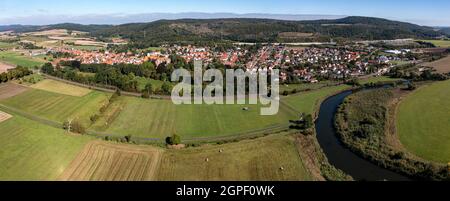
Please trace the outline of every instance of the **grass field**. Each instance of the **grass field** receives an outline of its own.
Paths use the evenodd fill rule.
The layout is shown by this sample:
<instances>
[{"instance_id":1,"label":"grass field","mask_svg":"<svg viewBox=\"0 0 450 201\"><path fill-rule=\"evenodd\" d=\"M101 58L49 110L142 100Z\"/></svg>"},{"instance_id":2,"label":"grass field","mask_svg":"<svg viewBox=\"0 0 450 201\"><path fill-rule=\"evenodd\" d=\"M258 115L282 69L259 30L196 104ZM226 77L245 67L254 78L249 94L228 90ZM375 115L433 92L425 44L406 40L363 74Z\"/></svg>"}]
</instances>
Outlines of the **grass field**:
<instances>
[{"instance_id":1,"label":"grass field","mask_svg":"<svg viewBox=\"0 0 450 201\"><path fill-rule=\"evenodd\" d=\"M316 107L320 101L331 95L343 90L350 89L351 87L347 85L341 85L337 86L324 88L320 90L300 93L286 97L282 100L287 104L293 109L300 113L313 114L316 109Z\"/></svg>"},{"instance_id":2,"label":"grass field","mask_svg":"<svg viewBox=\"0 0 450 201\"><path fill-rule=\"evenodd\" d=\"M146 146L123 145L97 141L89 143L84 149L75 159L59 178L59 180L70 181L149 181L156 180L156 172L163 149Z\"/></svg>"},{"instance_id":3,"label":"grass field","mask_svg":"<svg viewBox=\"0 0 450 201\"><path fill-rule=\"evenodd\" d=\"M38 59L36 59L26 56L19 54L21 53L16 52L6 51L7 52L2 51L1 53L0 51L0 61L2 61L10 64L23 66L24 67L33 68L31 67L39 66L39 67L45 63L45 62Z\"/></svg>"},{"instance_id":4,"label":"grass field","mask_svg":"<svg viewBox=\"0 0 450 201\"><path fill-rule=\"evenodd\" d=\"M91 138L80 136L73 136L66 133L62 130L45 126L18 116L14 117L4 122L0 123L0 180L55 180L60 175L83 148L86 143L91 140Z\"/></svg>"},{"instance_id":5,"label":"grass field","mask_svg":"<svg viewBox=\"0 0 450 201\"><path fill-rule=\"evenodd\" d=\"M66 95L81 97L86 95L93 91L91 91L91 90L73 85L71 85L57 81L49 79L48 79L41 81L31 86L33 88L47 91Z\"/></svg>"},{"instance_id":6,"label":"grass field","mask_svg":"<svg viewBox=\"0 0 450 201\"><path fill-rule=\"evenodd\" d=\"M401 79L387 77L385 76L376 76L378 77L373 77L362 79L359 80L360 84L365 84L372 83L383 82L396 81Z\"/></svg>"},{"instance_id":7,"label":"grass field","mask_svg":"<svg viewBox=\"0 0 450 201\"><path fill-rule=\"evenodd\" d=\"M338 82L332 81L321 81L323 82L315 83L310 83L292 84L286 84L280 85L280 93L282 93L285 91L291 92L293 90L301 91L308 90L313 90L328 86L334 85L338 84Z\"/></svg>"},{"instance_id":8,"label":"grass field","mask_svg":"<svg viewBox=\"0 0 450 201\"><path fill-rule=\"evenodd\" d=\"M58 122L63 122L69 119L75 118L80 120L85 125L90 125L90 116L98 112L100 107L105 104L109 96L107 94L99 92L93 92L83 97L76 97L34 89L31 89L16 96L0 101L0 104L23 111L24 112Z\"/></svg>"},{"instance_id":9,"label":"grass field","mask_svg":"<svg viewBox=\"0 0 450 201\"><path fill-rule=\"evenodd\" d=\"M428 42L433 44L437 47L447 48L450 47L450 40L425 40L423 41Z\"/></svg>"},{"instance_id":10,"label":"grass field","mask_svg":"<svg viewBox=\"0 0 450 201\"><path fill-rule=\"evenodd\" d=\"M296 94L282 99L286 104L281 104L280 109L278 114L274 116L261 116L260 111L261 105L182 105L176 106L171 101L163 100L148 100L129 97L121 97L121 99L109 107L105 114L92 128L97 131L110 134L132 135L136 137L153 138L164 138L176 133L184 139L243 134L271 127L288 126L290 120L296 119L300 112L312 114L320 100L339 91L351 88L342 84L341 86L329 87L320 90ZM248 111L243 110L244 107L249 107Z\"/></svg>"},{"instance_id":11,"label":"grass field","mask_svg":"<svg viewBox=\"0 0 450 201\"><path fill-rule=\"evenodd\" d=\"M445 81L432 84L432 85L422 87L404 99L400 105L397 118L397 130L401 141L406 148L422 158L439 162L446 163L450 162L450 81Z\"/></svg>"},{"instance_id":12,"label":"grass field","mask_svg":"<svg viewBox=\"0 0 450 201\"><path fill-rule=\"evenodd\" d=\"M275 116L260 116L260 105L174 105L170 100L148 100L129 97L122 97L117 106L109 108L108 114L112 114L107 118L102 118L94 125L94 129L111 134L129 134L136 137L159 138L164 138L176 133L184 138L188 138L212 136L223 136L241 133L278 125L287 125L289 121L297 115L285 107L281 106L279 114ZM248 107L250 111L244 111L243 107ZM108 122L108 127L103 126Z\"/></svg>"},{"instance_id":13,"label":"grass field","mask_svg":"<svg viewBox=\"0 0 450 201\"><path fill-rule=\"evenodd\" d=\"M18 45L14 43L2 42L0 40L0 49L8 49L13 48L17 46Z\"/></svg>"},{"instance_id":14,"label":"grass field","mask_svg":"<svg viewBox=\"0 0 450 201\"><path fill-rule=\"evenodd\" d=\"M196 181L207 180L246 180L257 181L300 180L311 180L311 176L303 165L295 146L293 139L287 136L271 136L254 140L248 140L235 143L217 146L209 146L198 148L183 150L169 150L163 155L158 173L158 180L192 180Z\"/></svg>"}]
</instances>

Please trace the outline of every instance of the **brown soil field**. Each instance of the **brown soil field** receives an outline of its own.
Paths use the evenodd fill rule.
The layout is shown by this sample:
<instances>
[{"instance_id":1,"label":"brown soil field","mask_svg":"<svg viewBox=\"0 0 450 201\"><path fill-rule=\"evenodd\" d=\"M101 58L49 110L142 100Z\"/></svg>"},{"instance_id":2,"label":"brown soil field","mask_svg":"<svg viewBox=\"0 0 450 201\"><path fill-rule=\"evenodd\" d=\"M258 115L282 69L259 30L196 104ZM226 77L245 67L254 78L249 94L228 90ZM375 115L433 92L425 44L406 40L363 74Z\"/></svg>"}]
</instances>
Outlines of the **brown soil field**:
<instances>
[{"instance_id":1,"label":"brown soil field","mask_svg":"<svg viewBox=\"0 0 450 201\"><path fill-rule=\"evenodd\" d=\"M0 73L6 72L10 69L16 68L12 65L11 65L4 63L0 62Z\"/></svg>"},{"instance_id":2,"label":"brown soil field","mask_svg":"<svg viewBox=\"0 0 450 201\"><path fill-rule=\"evenodd\" d=\"M438 73L446 73L450 72L450 56L448 56L444 58L436 61L424 64L424 66L431 67L435 69Z\"/></svg>"},{"instance_id":3,"label":"brown soil field","mask_svg":"<svg viewBox=\"0 0 450 201\"><path fill-rule=\"evenodd\" d=\"M12 117L12 116L8 114L1 111L0 112L0 123L7 120L8 119Z\"/></svg>"},{"instance_id":4,"label":"brown soil field","mask_svg":"<svg viewBox=\"0 0 450 201\"><path fill-rule=\"evenodd\" d=\"M162 152L162 150L157 148L118 144L96 141L95 142L89 143L64 172L59 179L65 181L150 181L155 180L157 168L158 168Z\"/></svg>"},{"instance_id":5,"label":"brown soil field","mask_svg":"<svg viewBox=\"0 0 450 201\"><path fill-rule=\"evenodd\" d=\"M5 84L0 84L0 100L6 99L17 95L22 93L29 89L28 88L23 86L11 83L3 83Z\"/></svg>"}]
</instances>

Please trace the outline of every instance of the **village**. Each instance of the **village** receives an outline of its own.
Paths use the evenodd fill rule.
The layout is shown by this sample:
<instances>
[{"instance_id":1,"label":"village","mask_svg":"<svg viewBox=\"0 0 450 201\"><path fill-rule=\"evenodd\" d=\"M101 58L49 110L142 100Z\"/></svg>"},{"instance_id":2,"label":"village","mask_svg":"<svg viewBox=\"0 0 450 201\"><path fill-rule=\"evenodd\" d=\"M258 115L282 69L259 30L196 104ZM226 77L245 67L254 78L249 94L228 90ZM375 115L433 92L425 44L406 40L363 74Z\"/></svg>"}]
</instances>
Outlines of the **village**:
<instances>
[{"instance_id":1,"label":"village","mask_svg":"<svg viewBox=\"0 0 450 201\"><path fill-rule=\"evenodd\" d=\"M132 64L137 65L147 62L153 62L157 68L162 64L166 65L172 63L171 59L173 55L181 57L188 63L197 60L202 60L205 66L211 66L211 64L219 64L225 68L238 68L246 70L254 70L260 68L266 68L270 69L277 68L281 69L280 80L286 82L291 75L304 82L319 82L318 78L335 79L349 77L355 77L369 75L381 75L388 72L390 68L400 64L413 63L418 61L404 56L412 51L408 49L394 50L386 50L369 46L322 47L291 47L283 45L273 45L269 44L258 47L244 46L234 46L223 51L217 51L216 48L193 46L183 46L175 45L162 47L157 50L152 50L136 53L128 52L116 53L112 51L104 50L80 50L66 47L50 48L46 49L47 54L54 54L67 55L60 60L77 60L84 64L106 64L110 65L119 64Z\"/></svg>"}]
</instances>

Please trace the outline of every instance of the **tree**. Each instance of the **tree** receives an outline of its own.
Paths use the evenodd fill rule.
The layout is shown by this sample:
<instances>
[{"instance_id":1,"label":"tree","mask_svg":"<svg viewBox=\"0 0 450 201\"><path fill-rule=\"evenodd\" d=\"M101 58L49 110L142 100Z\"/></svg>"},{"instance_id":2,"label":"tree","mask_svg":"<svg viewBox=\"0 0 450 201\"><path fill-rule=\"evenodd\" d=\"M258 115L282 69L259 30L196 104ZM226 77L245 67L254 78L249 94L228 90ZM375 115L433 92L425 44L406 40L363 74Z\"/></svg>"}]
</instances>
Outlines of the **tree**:
<instances>
[{"instance_id":1,"label":"tree","mask_svg":"<svg viewBox=\"0 0 450 201\"><path fill-rule=\"evenodd\" d=\"M165 81L161 87L162 92L165 94L170 94L171 93L171 89L170 85L166 82Z\"/></svg>"},{"instance_id":2,"label":"tree","mask_svg":"<svg viewBox=\"0 0 450 201\"><path fill-rule=\"evenodd\" d=\"M50 63L45 63L42 67L42 72L48 74L53 75L54 71L54 68L52 64Z\"/></svg>"},{"instance_id":3,"label":"tree","mask_svg":"<svg viewBox=\"0 0 450 201\"><path fill-rule=\"evenodd\" d=\"M146 91L149 95L153 93L153 88L152 83L148 82L150 83L147 83L144 90L145 90L145 93Z\"/></svg>"},{"instance_id":4,"label":"tree","mask_svg":"<svg viewBox=\"0 0 450 201\"><path fill-rule=\"evenodd\" d=\"M311 114L309 114L305 116L303 122L303 127L304 129L308 129L312 127L313 125L313 119Z\"/></svg>"},{"instance_id":5,"label":"tree","mask_svg":"<svg viewBox=\"0 0 450 201\"><path fill-rule=\"evenodd\" d=\"M169 145L177 145L181 144L181 137L176 134L174 134L170 137L167 137L166 139L166 143Z\"/></svg>"}]
</instances>

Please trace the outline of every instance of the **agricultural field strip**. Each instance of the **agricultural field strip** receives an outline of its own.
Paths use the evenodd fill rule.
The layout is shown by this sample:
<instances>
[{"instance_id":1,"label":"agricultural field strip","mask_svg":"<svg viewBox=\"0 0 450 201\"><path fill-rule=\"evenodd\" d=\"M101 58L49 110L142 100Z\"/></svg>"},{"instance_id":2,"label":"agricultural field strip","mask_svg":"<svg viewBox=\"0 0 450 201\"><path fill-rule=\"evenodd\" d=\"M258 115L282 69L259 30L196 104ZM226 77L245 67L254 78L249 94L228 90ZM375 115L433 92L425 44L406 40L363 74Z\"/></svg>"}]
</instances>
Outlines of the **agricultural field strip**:
<instances>
[{"instance_id":1,"label":"agricultural field strip","mask_svg":"<svg viewBox=\"0 0 450 201\"><path fill-rule=\"evenodd\" d=\"M95 142L89 143L60 177L60 180L77 180L122 181L151 180L155 180L155 174L158 167L161 156L162 150L157 148L141 147L130 145L121 145L96 141Z\"/></svg>"},{"instance_id":2,"label":"agricultural field strip","mask_svg":"<svg viewBox=\"0 0 450 201\"><path fill-rule=\"evenodd\" d=\"M31 88L38 89L42 90L71 96L82 97L92 92L91 90L81 87L64 83L65 82L59 82L54 80L48 79L41 81L33 85L31 85Z\"/></svg>"}]
</instances>

